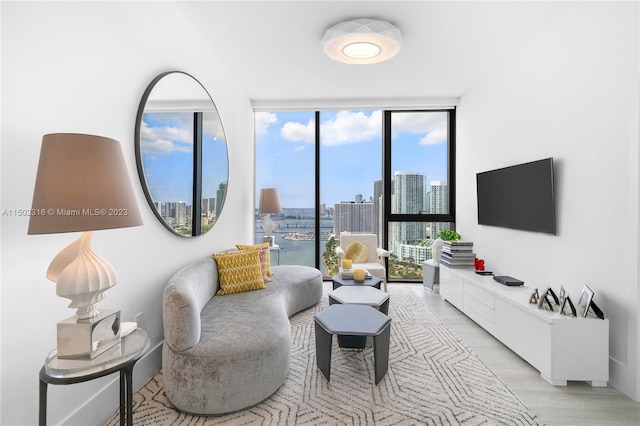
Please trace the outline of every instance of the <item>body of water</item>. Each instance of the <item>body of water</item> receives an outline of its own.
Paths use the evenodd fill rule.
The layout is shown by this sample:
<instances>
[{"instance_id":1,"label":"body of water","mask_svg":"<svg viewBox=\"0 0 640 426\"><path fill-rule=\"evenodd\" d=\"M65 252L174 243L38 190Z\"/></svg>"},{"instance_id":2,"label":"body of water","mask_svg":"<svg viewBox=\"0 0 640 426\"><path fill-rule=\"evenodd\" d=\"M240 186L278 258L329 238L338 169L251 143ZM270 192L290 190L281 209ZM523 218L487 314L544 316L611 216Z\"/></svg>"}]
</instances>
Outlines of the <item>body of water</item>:
<instances>
[{"instance_id":1,"label":"body of water","mask_svg":"<svg viewBox=\"0 0 640 426\"><path fill-rule=\"evenodd\" d=\"M315 267L315 245L317 241L313 235L315 223L313 216L315 209L283 209L283 213L271 216L277 227L272 234L275 238L275 243L280 247L279 256L280 264L305 265ZM321 233L319 242L321 255L330 234L333 230L333 218L321 218ZM257 216L255 222L255 240L257 244L263 242L264 232L260 226L262 217ZM271 251L272 264L277 264L278 253ZM321 269L324 275L324 269L321 263Z\"/></svg>"}]
</instances>

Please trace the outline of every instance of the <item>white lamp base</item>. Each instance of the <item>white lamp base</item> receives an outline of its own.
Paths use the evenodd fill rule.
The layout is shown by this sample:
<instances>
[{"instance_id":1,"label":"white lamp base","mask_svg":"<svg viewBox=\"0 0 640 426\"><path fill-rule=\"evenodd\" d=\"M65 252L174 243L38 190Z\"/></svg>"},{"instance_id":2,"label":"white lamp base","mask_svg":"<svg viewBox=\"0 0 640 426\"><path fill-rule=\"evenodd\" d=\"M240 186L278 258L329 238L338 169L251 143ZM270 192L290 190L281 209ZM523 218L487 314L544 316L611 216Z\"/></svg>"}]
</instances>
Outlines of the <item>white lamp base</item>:
<instances>
[{"instance_id":1,"label":"white lamp base","mask_svg":"<svg viewBox=\"0 0 640 426\"><path fill-rule=\"evenodd\" d=\"M261 226L265 233L265 238L267 237L271 237L271 235L276 226L272 219L270 218L270 214L265 214L265 215L261 222Z\"/></svg>"},{"instance_id":2,"label":"white lamp base","mask_svg":"<svg viewBox=\"0 0 640 426\"><path fill-rule=\"evenodd\" d=\"M99 314L89 319L81 319L75 315L57 323L57 356L62 359L67 358L87 358L92 359L98 356L121 341L121 334L120 311L108 310L102 310Z\"/></svg>"},{"instance_id":3,"label":"white lamp base","mask_svg":"<svg viewBox=\"0 0 640 426\"><path fill-rule=\"evenodd\" d=\"M106 298L106 291L117 283L117 274L112 265L98 254L91 246L92 232L86 230L79 238L64 249L53 259L47 272L47 278L57 283L56 290L57 295L71 300L69 307L77 309L76 315L81 319L90 319L98 314L97 303Z\"/></svg>"}]
</instances>

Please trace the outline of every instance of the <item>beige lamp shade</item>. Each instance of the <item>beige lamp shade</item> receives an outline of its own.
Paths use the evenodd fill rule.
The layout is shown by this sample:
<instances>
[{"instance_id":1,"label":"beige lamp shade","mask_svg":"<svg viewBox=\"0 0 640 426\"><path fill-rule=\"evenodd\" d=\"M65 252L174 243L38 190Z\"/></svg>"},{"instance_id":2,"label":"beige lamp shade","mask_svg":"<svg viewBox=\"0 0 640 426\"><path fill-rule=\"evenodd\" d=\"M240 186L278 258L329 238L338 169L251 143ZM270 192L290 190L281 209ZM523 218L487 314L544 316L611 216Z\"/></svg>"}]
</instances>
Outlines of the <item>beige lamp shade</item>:
<instances>
[{"instance_id":1,"label":"beige lamp shade","mask_svg":"<svg viewBox=\"0 0 640 426\"><path fill-rule=\"evenodd\" d=\"M260 198L259 209L258 213L261 214L279 213L282 212L277 190L276 188L265 188L261 189Z\"/></svg>"},{"instance_id":2,"label":"beige lamp shade","mask_svg":"<svg viewBox=\"0 0 640 426\"><path fill-rule=\"evenodd\" d=\"M118 141L104 137L82 134L47 134L43 137L32 206L32 210L39 213L31 216L27 234L45 234L118 228L142 225L142 221L133 191L120 145Z\"/></svg>"}]
</instances>

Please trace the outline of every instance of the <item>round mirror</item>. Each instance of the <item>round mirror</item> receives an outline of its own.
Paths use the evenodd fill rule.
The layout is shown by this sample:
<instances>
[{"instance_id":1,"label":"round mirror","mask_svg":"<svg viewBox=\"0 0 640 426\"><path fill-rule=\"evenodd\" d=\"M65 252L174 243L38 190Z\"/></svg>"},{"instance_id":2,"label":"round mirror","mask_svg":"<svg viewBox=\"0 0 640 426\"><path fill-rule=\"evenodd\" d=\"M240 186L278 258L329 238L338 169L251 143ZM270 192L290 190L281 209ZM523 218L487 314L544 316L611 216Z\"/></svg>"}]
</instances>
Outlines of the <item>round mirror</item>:
<instances>
[{"instance_id":1,"label":"round mirror","mask_svg":"<svg viewBox=\"0 0 640 426\"><path fill-rule=\"evenodd\" d=\"M204 234L212 227L222 211L227 188L228 172L228 155L226 141L221 120L214 103L206 90L195 78L183 72L174 71L161 74L150 83L143 96L137 114L135 134L135 147L138 173L148 202L155 215L167 229L178 235L188 237Z\"/></svg>"}]
</instances>

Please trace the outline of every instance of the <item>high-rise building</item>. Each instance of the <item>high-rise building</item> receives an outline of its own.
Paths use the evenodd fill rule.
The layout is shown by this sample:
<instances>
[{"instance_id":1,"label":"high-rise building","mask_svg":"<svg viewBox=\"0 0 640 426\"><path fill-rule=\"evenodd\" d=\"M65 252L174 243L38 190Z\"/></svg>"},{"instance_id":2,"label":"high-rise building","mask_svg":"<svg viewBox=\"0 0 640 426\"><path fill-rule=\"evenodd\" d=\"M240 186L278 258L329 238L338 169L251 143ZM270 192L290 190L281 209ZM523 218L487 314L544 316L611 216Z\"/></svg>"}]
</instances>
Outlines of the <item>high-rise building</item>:
<instances>
[{"instance_id":1,"label":"high-rise building","mask_svg":"<svg viewBox=\"0 0 640 426\"><path fill-rule=\"evenodd\" d=\"M173 223L177 225L184 225L187 223L187 219L186 202L181 201L174 202L170 201L165 203L166 214L166 218L173 219Z\"/></svg>"},{"instance_id":2,"label":"high-rise building","mask_svg":"<svg viewBox=\"0 0 640 426\"><path fill-rule=\"evenodd\" d=\"M373 233L373 202L362 202L360 203L344 201L335 205L334 222L334 232L338 235L344 231L356 233Z\"/></svg>"},{"instance_id":3,"label":"high-rise building","mask_svg":"<svg viewBox=\"0 0 640 426\"><path fill-rule=\"evenodd\" d=\"M203 197L202 202L201 210L204 216L208 217L212 217L215 213L216 209L216 198L204 198Z\"/></svg>"},{"instance_id":4,"label":"high-rise building","mask_svg":"<svg viewBox=\"0 0 640 426\"><path fill-rule=\"evenodd\" d=\"M401 214L418 214L427 212L426 181L426 176L419 173L403 171L396 171L394 174L394 194L392 206L392 213ZM394 232L394 244L416 244L421 240L426 238L426 224L418 222L399 222L393 224Z\"/></svg>"},{"instance_id":5,"label":"high-rise building","mask_svg":"<svg viewBox=\"0 0 640 426\"><path fill-rule=\"evenodd\" d=\"M430 184L430 188L428 196L429 214L447 214L449 211L449 207L448 186L446 182L436 181L432 181ZM434 240L443 229L448 227L448 224L443 222L432 222L430 225L431 233L430 238Z\"/></svg>"},{"instance_id":6,"label":"high-rise building","mask_svg":"<svg viewBox=\"0 0 640 426\"><path fill-rule=\"evenodd\" d=\"M216 192L216 202L215 211L216 213L214 217L219 218L224 202L226 194L228 182L225 180L220 183L219 186L218 190Z\"/></svg>"}]
</instances>

